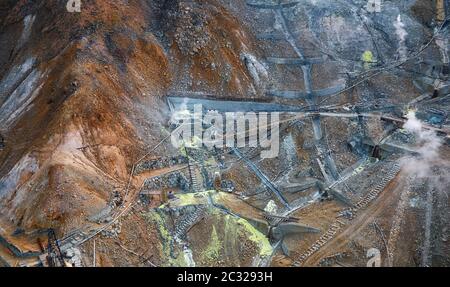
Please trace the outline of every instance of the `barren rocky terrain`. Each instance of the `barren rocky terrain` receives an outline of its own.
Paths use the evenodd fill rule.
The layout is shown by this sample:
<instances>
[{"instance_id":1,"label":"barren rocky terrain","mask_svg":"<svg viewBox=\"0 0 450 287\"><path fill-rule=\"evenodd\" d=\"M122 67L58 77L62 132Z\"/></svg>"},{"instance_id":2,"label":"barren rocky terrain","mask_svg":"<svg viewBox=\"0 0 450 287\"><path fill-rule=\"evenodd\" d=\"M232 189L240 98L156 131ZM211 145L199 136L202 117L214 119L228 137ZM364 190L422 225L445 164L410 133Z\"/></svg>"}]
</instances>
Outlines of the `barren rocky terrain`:
<instances>
[{"instance_id":1,"label":"barren rocky terrain","mask_svg":"<svg viewBox=\"0 0 450 287\"><path fill-rule=\"evenodd\" d=\"M314 0L296 1L260 0L120 0L114 1L82 0L80 12L68 12L65 1L47 0L2 0L0 6L0 266L301 266L368 266L370 261L382 266L450 266L449 221L449 100L450 88L449 67L450 1L436 0L381 1L381 7L371 6L368 0ZM179 123L173 121L174 114L191 114L195 103L218 112L280 112L279 153L273 158L261 158L261 146L212 148L187 142L176 148L169 139Z\"/></svg>"}]
</instances>

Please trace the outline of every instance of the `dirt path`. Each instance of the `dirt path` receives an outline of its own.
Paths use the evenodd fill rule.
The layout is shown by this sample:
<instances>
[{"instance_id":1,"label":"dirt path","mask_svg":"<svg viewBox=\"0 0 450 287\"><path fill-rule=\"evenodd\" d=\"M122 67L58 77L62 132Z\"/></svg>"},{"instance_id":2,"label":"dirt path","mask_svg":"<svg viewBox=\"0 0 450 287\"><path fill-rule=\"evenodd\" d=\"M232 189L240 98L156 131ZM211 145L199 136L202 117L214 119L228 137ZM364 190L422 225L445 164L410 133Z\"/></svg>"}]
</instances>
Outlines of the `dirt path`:
<instances>
[{"instance_id":1,"label":"dirt path","mask_svg":"<svg viewBox=\"0 0 450 287\"><path fill-rule=\"evenodd\" d=\"M185 169L189 168L188 167L187 163L186 165L177 165L175 166L158 169L143 172L139 174L132 177L132 184L135 188L134 187L135 192L131 192L129 198L132 202L133 201L136 195L136 189L139 192L146 179L152 178L168 174L169 173Z\"/></svg>"},{"instance_id":2,"label":"dirt path","mask_svg":"<svg viewBox=\"0 0 450 287\"><path fill-rule=\"evenodd\" d=\"M346 246L347 243L358 235L362 229L366 227L371 222L393 201L398 201L400 192L395 192L398 188L402 188L403 183L398 179L402 177L397 176L393 181L392 180L379 196L368 208L360 211L356 219L348 222L348 227L343 231L331 240L315 253L310 256L309 258L304 261L303 266L317 266L322 258L334 254Z\"/></svg>"},{"instance_id":3,"label":"dirt path","mask_svg":"<svg viewBox=\"0 0 450 287\"><path fill-rule=\"evenodd\" d=\"M134 191L129 193L128 198L124 199L127 203L122 207L122 211L109 223L102 227L101 230L105 229L117 221L121 217L133 206L137 199L144 183L146 179L152 178L164 175L180 170L187 168L187 165L178 165L176 166L149 171L133 177L132 182L133 182L133 186L138 188L134 188L133 187Z\"/></svg>"},{"instance_id":4,"label":"dirt path","mask_svg":"<svg viewBox=\"0 0 450 287\"><path fill-rule=\"evenodd\" d=\"M422 266L431 266L430 245L431 247L431 229L433 213L433 206L434 188L431 186L427 186L427 198L426 202L425 225L425 236L424 240L422 258L421 260Z\"/></svg>"}]
</instances>

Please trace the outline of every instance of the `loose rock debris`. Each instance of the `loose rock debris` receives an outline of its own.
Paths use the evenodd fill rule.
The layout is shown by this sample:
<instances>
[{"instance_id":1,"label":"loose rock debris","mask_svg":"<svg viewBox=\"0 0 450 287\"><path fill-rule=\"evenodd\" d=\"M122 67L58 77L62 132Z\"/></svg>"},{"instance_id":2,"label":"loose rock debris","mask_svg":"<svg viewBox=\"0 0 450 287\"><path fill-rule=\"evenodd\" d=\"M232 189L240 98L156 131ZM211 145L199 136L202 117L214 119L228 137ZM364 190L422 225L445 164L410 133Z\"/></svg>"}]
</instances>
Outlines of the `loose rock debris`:
<instances>
[{"instance_id":1,"label":"loose rock debris","mask_svg":"<svg viewBox=\"0 0 450 287\"><path fill-rule=\"evenodd\" d=\"M367 250L379 250L382 266L449 266L448 210L449 134L449 8L445 1L431 1L429 5L416 0L383 3L380 12L366 8L367 1L263 1L183 0L135 2L125 1L90 1L76 18L53 0L33 3L8 1L0 8L0 143L0 266L367 266ZM225 113L279 113L279 135L280 150L275 158L261 158L262 146L205 147L197 137L175 148L170 135L182 125L172 115L193 116L196 104L225 118ZM198 129L227 137L210 122L202 122ZM249 125L245 131L261 128Z\"/></svg>"}]
</instances>

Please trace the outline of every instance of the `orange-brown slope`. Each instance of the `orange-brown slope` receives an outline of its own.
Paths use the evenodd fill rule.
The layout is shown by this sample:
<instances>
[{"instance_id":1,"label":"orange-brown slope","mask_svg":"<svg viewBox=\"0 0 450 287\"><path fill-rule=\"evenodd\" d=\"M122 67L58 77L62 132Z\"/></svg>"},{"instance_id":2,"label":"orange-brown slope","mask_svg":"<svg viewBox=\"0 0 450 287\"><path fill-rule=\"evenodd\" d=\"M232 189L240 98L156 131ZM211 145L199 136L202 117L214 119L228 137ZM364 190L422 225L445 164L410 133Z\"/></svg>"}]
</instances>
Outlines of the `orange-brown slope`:
<instances>
[{"instance_id":1,"label":"orange-brown slope","mask_svg":"<svg viewBox=\"0 0 450 287\"><path fill-rule=\"evenodd\" d=\"M156 108L158 103L150 99L163 90L169 81L163 74L168 64L162 50L152 35L141 32L136 25L139 15L138 10L127 11L136 21L116 22L109 10L121 13L112 7L99 2L83 5L83 13L77 16L67 13L54 1L54 9L62 15L57 18L57 12L52 13L55 17L43 17L48 11L48 3L31 7L29 13L34 19L29 39L20 50L15 46L13 50L17 53L11 66L23 59L31 57L36 59L34 69L41 75L35 89L39 93L32 101L10 106L17 109L23 104L27 105L26 109L11 125L3 127L2 133L6 139L7 147L1 153L2 170L1 201L2 213L19 226L29 229L49 227L61 227L64 231L77 227L90 216L105 208L114 191L122 191L133 158L142 144L137 135L135 121L141 111L136 111L135 102L146 104L152 101L154 106L148 109ZM18 3L8 17L14 18L13 13L22 13L28 3ZM113 17L104 19L93 16L94 12L105 8L104 14ZM135 39L131 39L127 30L134 31ZM99 26L92 31L88 29L94 24ZM41 28L51 31L46 34ZM2 101L7 102L9 94ZM55 46L50 43L62 42Z\"/></svg>"},{"instance_id":2,"label":"orange-brown slope","mask_svg":"<svg viewBox=\"0 0 450 287\"><path fill-rule=\"evenodd\" d=\"M0 29L0 42L9 43L0 57L4 68L0 70L0 78L4 83L9 73L12 84L3 84L11 89L0 90L0 114L8 115L8 124L0 125L0 132L6 140L6 148L0 152L0 213L14 224L25 229L56 228L64 233L79 227L91 217L106 209L116 193L123 195L132 164L151 146L163 139L161 126L168 120L162 97L169 90L191 89L200 90L198 86L179 86L182 77L192 77L193 83L204 82L217 94L232 94L241 97L247 96L249 90L255 90L256 84L245 65L242 55L254 49L251 40L231 15L216 1L205 3L199 0L187 5L184 1L173 1L175 6L161 7L159 1L84 1L81 13L68 13L59 1L19 1L9 12ZM177 30L155 26L153 21L158 17L167 17L168 23L183 23L182 8L190 5L198 7L191 15L203 14L208 20L204 24L211 38L197 53L187 55L177 43L177 34L189 34L190 27L176 26ZM222 81L222 72L224 66L229 67L230 74ZM182 65L187 65L186 75L178 75ZM14 95L14 89L28 85L30 89L22 89ZM202 67L213 63L217 66L214 70ZM23 74L10 72L22 68ZM167 13L175 7L176 14ZM32 83L27 75L35 76ZM5 106L12 108L9 115ZM162 147L170 151L170 145Z\"/></svg>"}]
</instances>

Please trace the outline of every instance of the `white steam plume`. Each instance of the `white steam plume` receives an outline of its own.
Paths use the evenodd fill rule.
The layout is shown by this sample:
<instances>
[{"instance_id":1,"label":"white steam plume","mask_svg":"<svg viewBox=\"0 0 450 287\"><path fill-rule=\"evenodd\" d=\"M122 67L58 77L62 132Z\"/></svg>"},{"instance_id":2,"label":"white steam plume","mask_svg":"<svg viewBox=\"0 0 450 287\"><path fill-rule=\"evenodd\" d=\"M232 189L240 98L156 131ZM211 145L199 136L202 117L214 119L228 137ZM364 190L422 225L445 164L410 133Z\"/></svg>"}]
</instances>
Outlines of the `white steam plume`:
<instances>
[{"instance_id":1,"label":"white steam plume","mask_svg":"<svg viewBox=\"0 0 450 287\"><path fill-rule=\"evenodd\" d=\"M405 44L406 40L406 37L408 34L404 27L405 27L405 25L402 21L401 19L401 15L398 15L397 19L394 23L395 31L399 41L398 53L399 53L401 61L405 61L407 58L407 48Z\"/></svg>"},{"instance_id":2,"label":"white steam plume","mask_svg":"<svg viewBox=\"0 0 450 287\"><path fill-rule=\"evenodd\" d=\"M402 161L404 169L411 176L419 178L434 178L432 168L436 166L448 166L448 162L440 154L440 149L443 144L443 140L437 136L437 134L431 130L424 129L423 124L416 116L415 111L410 111L407 115L408 121L404 124L404 128L410 132L416 137L418 146L416 150L418 154L417 156L404 158Z\"/></svg>"}]
</instances>

